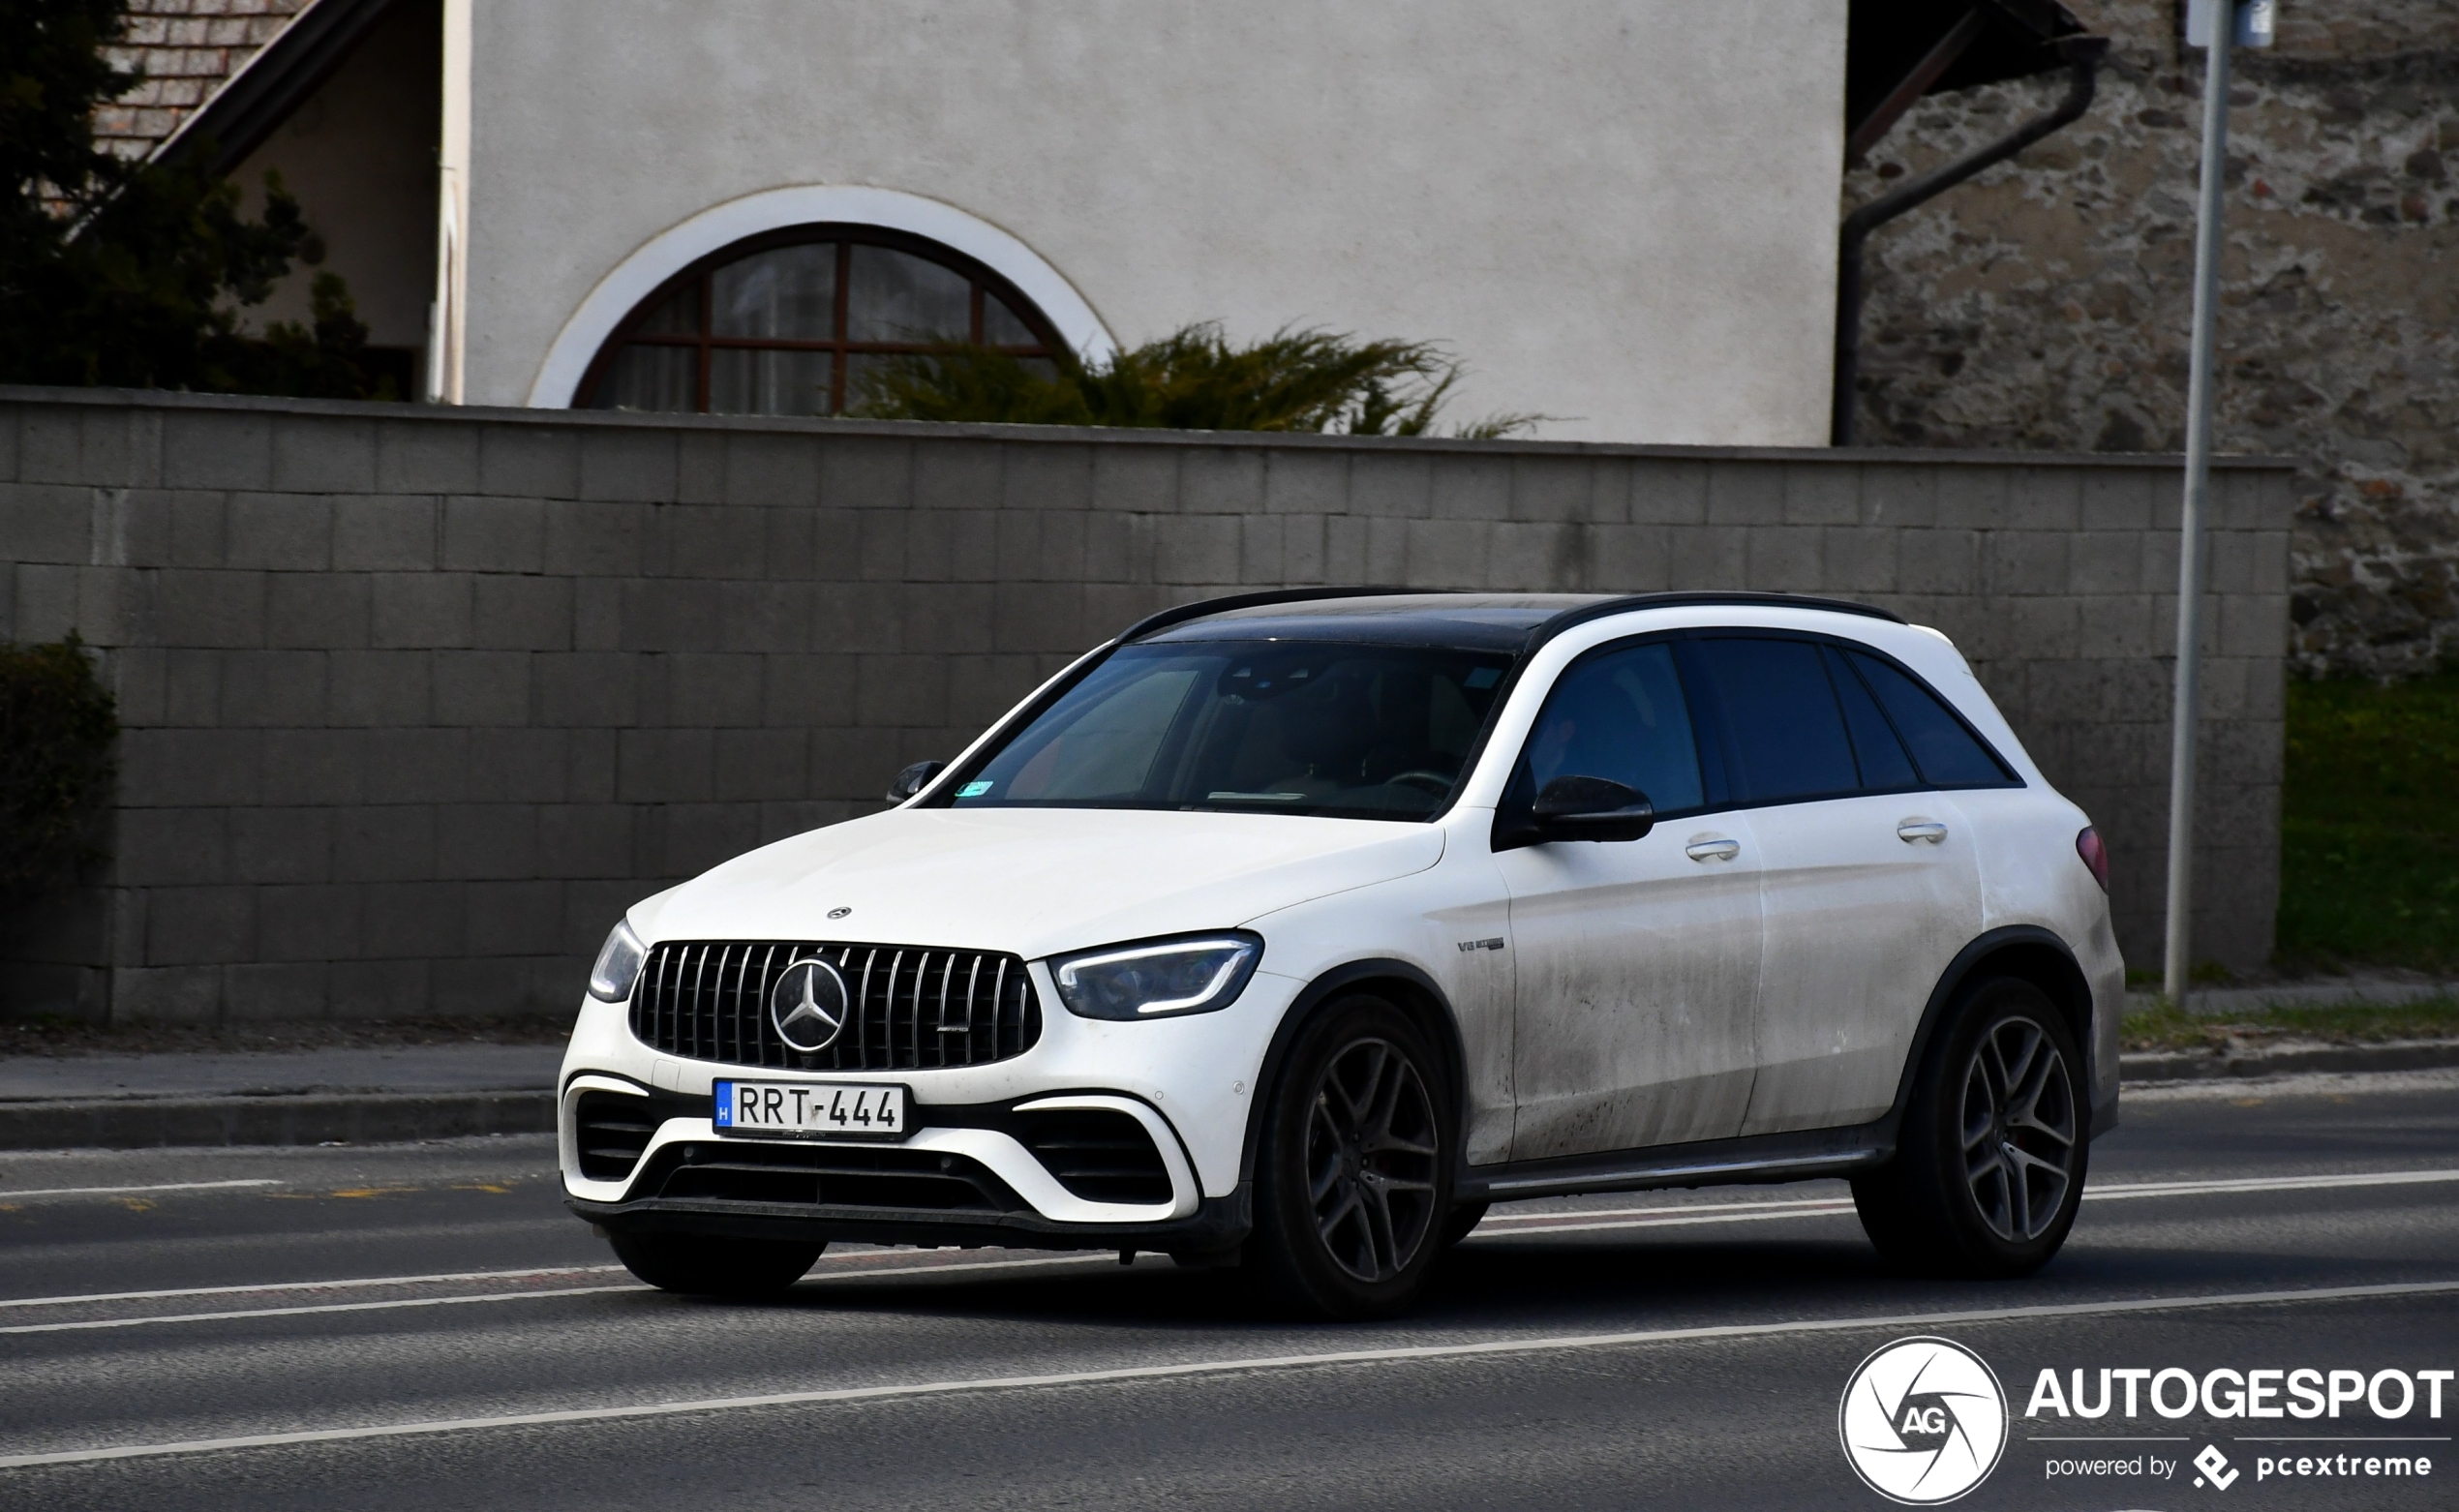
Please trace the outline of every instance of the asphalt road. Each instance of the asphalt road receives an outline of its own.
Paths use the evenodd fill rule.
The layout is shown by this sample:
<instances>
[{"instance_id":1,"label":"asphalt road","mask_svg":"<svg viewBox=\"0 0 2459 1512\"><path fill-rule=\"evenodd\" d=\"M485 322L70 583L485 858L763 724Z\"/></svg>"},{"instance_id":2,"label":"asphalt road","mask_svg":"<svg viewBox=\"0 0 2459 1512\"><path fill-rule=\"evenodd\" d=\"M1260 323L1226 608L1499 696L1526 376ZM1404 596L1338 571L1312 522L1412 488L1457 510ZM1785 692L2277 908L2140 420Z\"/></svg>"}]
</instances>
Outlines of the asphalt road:
<instances>
[{"instance_id":1,"label":"asphalt road","mask_svg":"<svg viewBox=\"0 0 2459 1512\"><path fill-rule=\"evenodd\" d=\"M1959 1507L2151 1508L2217 1504L2384 1508L2459 1503L2459 1381L2392 1421L2353 1402L2335 1419L2024 1415L2038 1374L2104 1368L2427 1370L2459 1367L2459 1075L2430 1074L2233 1092L2201 1087L2129 1100L2124 1127L2097 1147L2091 1199L2062 1257L2020 1284L1952 1284L1892 1276L1878 1265L1835 1184L1646 1194L1503 1208L1448 1259L1421 1311L1385 1326L1297 1325L1257 1312L1223 1279L1150 1260L984 1252L833 1251L786 1301L757 1306L680 1299L636 1286L560 1203L546 1140L499 1138L411 1148L0 1155L0 1508L716 1508L1598 1507L1885 1507L1853 1474L1838 1440L1838 1397L1863 1357L1905 1335L1947 1336L1981 1355L2004 1383L2014 1420L2002 1461ZM2257 1458L2350 1452L2430 1458L2426 1477L2257 1475ZM2049 1479L2063 1458L2111 1459L2140 1473ZM2230 1486L2195 1486L2194 1455L2214 1445ZM2289 1435L2403 1443L2256 1443Z\"/></svg>"}]
</instances>

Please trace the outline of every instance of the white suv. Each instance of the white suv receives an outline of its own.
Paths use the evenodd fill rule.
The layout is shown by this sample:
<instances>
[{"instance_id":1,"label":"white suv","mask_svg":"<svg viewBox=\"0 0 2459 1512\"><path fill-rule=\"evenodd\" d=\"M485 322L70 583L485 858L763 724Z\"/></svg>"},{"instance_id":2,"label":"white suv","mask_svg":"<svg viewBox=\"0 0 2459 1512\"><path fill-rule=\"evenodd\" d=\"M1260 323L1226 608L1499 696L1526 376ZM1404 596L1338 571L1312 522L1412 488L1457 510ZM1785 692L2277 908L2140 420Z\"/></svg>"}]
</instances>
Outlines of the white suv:
<instances>
[{"instance_id":1,"label":"white suv","mask_svg":"<svg viewBox=\"0 0 2459 1512\"><path fill-rule=\"evenodd\" d=\"M1492 1201L1667 1187L1848 1176L1867 1233L1897 1263L1973 1274L2024 1274L2057 1251L2077 1212L2090 1139L2115 1123L2122 969L2107 908L2105 853L2082 812L2049 788L1946 636L1857 604L1763 594L1472 595L1348 590L1243 595L1157 614L1066 668L959 756L900 773L891 810L771 844L634 906L600 954L561 1077L562 1161L570 1202L642 1280L682 1291L748 1293L789 1285L830 1241L1119 1249L1246 1268L1297 1305L1346 1317L1397 1311Z\"/></svg>"}]
</instances>

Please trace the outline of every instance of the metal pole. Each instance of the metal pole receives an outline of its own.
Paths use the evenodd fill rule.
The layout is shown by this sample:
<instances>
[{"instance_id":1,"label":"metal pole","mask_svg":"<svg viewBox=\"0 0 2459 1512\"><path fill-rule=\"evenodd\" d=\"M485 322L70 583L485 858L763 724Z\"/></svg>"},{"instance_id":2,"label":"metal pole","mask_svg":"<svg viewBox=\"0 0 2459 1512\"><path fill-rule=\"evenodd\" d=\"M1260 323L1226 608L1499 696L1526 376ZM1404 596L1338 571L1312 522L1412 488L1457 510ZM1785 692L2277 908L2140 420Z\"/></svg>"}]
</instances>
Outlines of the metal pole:
<instances>
[{"instance_id":1,"label":"metal pole","mask_svg":"<svg viewBox=\"0 0 2459 1512\"><path fill-rule=\"evenodd\" d=\"M2169 834L2164 990L2171 1004L2182 1007L2187 999L2191 958L2192 892L2202 596L2203 522L2208 496L2214 410L2215 337L2222 246L2226 132L2236 5L2224 2L2216 7L2205 76L2185 475L2180 525L2176 652Z\"/></svg>"}]
</instances>

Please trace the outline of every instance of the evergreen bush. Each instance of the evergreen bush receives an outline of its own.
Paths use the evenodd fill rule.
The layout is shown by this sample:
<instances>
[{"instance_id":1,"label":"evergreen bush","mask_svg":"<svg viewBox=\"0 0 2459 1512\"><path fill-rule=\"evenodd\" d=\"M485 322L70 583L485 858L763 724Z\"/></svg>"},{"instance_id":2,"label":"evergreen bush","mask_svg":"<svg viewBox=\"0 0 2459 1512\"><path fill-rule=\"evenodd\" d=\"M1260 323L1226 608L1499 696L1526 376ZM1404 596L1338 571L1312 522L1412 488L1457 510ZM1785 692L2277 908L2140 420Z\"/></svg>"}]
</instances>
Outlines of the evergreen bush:
<instances>
[{"instance_id":1,"label":"evergreen bush","mask_svg":"<svg viewBox=\"0 0 2459 1512\"><path fill-rule=\"evenodd\" d=\"M114 747L118 730L114 700L97 677L91 656L75 632L62 642L22 647L0 644L0 900L27 901L72 883L79 871L103 857L91 839L94 817L107 796L115 774Z\"/></svg>"},{"instance_id":2,"label":"evergreen bush","mask_svg":"<svg viewBox=\"0 0 2459 1512\"><path fill-rule=\"evenodd\" d=\"M957 346L881 363L864 376L849 413L865 418L965 422L1407 436L1434 434L1436 421L1461 376L1461 367L1434 343L1362 340L1328 331L1286 329L1249 346L1232 346L1215 323L1200 323L1103 361L1025 359L987 347ZM1451 434L1493 438L1525 431L1542 416L1503 414L1469 423Z\"/></svg>"}]
</instances>

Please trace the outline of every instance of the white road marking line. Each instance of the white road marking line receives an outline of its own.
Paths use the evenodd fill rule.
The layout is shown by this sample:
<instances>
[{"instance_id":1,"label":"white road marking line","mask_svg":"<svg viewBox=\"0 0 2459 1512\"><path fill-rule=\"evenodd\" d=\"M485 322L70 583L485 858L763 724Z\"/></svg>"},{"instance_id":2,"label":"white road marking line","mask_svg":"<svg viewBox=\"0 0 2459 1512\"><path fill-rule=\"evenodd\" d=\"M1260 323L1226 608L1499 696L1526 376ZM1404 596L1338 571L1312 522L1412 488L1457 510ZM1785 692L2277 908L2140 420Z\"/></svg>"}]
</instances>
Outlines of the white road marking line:
<instances>
[{"instance_id":1,"label":"white road marking line","mask_svg":"<svg viewBox=\"0 0 2459 1512\"><path fill-rule=\"evenodd\" d=\"M164 1192L217 1190L286 1185L282 1180L265 1178L157 1184L147 1185L46 1189L27 1191L0 1191L0 1203L20 1198L81 1195L125 1194Z\"/></svg>"},{"instance_id":2,"label":"white road marking line","mask_svg":"<svg viewBox=\"0 0 2459 1512\"><path fill-rule=\"evenodd\" d=\"M2110 1199L2236 1192L2320 1190L2459 1181L2459 1169L2433 1169L2280 1177L2264 1177L2198 1181L2131 1183L2100 1188L2086 1187L2084 1200Z\"/></svg>"},{"instance_id":3,"label":"white road marking line","mask_svg":"<svg viewBox=\"0 0 2459 1512\"><path fill-rule=\"evenodd\" d=\"M626 1285L363 1302L75 1321L0 1327L0 1335L13 1335L82 1331L186 1322L214 1321L389 1310L506 1301L539 1297L564 1297L650 1289L643 1285Z\"/></svg>"},{"instance_id":4,"label":"white road marking line","mask_svg":"<svg viewBox=\"0 0 2459 1512\"><path fill-rule=\"evenodd\" d=\"M146 1325L248 1319L326 1314L367 1312L470 1303L562 1297L654 1289L639 1284L597 1286L562 1287L459 1296L395 1299L349 1304L326 1304L2 1326L0 1336L98 1330ZM890 1278L912 1274L1115 1263L1108 1254L1017 1260L886 1266L829 1274L814 1273L805 1279L826 1282ZM617 1270L620 1266L589 1267L592 1270ZM568 1274L562 1271L531 1274Z\"/></svg>"},{"instance_id":5,"label":"white road marking line","mask_svg":"<svg viewBox=\"0 0 2459 1512\"><path fill-rule=\"evenodd\" d=\"M523 1280L549 1276L600 1274L623 1270L621 1264L585 1265L388 1277L154 1289L108 1293L62 1295L0 1300L0 1309L172 1299L185 1297L366 1288L473 1282ZM827 1265L873 1259L897 1253L892 1249L868 1249L822 1256L821 1264ZM989 1265L1041 1264L1047 1261L986 1262Z\"/></svg>"},{"instance_id":6,"label":"white road marking line","mask_svg":"<svg viewBox=\"0 0 2459 1512\"><path fill-rule=\"evenodd\" d=\"M517 1280L552 1276L604 1273L623 1269L616 1264L591 1265L436 1274L430 1275L157 1289L108 1293L66 1295L0 1300L0 1308L24 1308L82 1304L94 1304L200 1296L378 1287L433 1284Z\"/></svg>"},{"instance_id":7,"label":"white road marking line","mask_svg":"<svg viewBox=\"0 0 2459 1512\"><path fill-rule=\"evenodd\" d=\"M1481 1238L1517 1233L1559 1233L1816 1216L1851 1212L1854 1205L1850 1197L1752 1202L1682 1204L1646 1208L1583 1210L1489 1216L1472 1233ZM2300 1176L2128 1183L2086 1188L2082 1200L2093 1201L2253 1192L2324 1190L2459 1181L2459 1168Z\"/></svg>"},{"instance_id":8,"label":"white road marking line","mask_svg":"<svg viewBox=\"0 0 2459 1512\"><path fill-rule=\"evenodd\" d=\"M2032 1306L2028 1307L1724 1325L1255 1357L1024 1376L782 1392L653 1404L575 1408L331 1429L317 1429L0 1457L0 1468L202 1453L230 1449L384 1438L493 1428L591 1423L762 1407L968 1394L999 1390L1186 1378L1333 1365L1412 1362L1673 1343L2033 1320L2242 1306L2390 1298L2459 1292L2459 1279L2426 1282Z\"/></svg>"}]
</instances>

